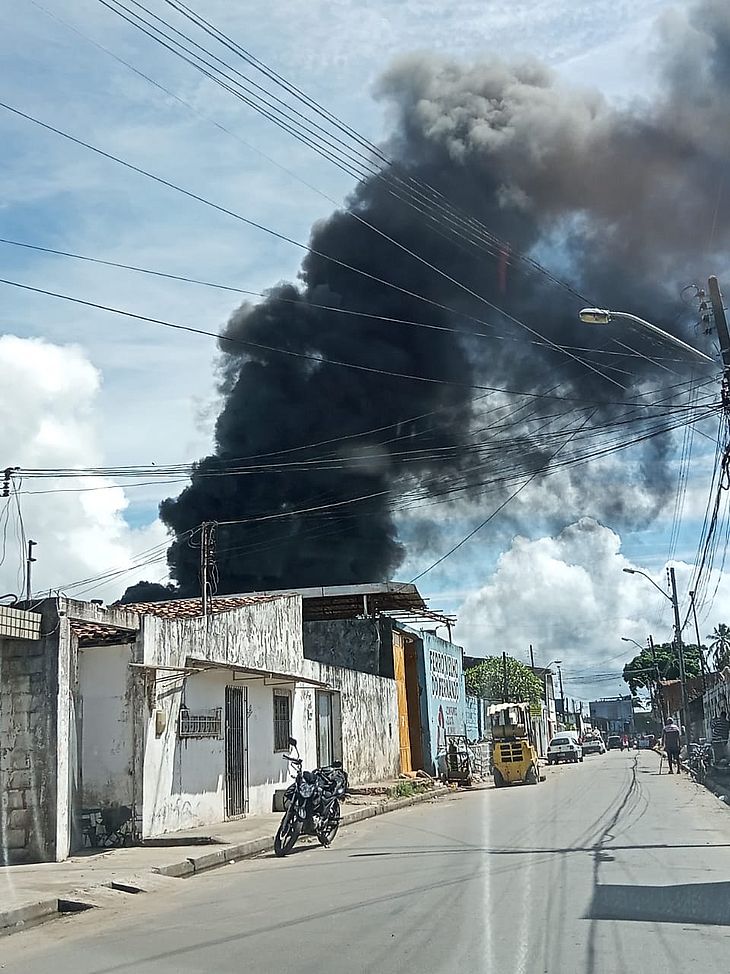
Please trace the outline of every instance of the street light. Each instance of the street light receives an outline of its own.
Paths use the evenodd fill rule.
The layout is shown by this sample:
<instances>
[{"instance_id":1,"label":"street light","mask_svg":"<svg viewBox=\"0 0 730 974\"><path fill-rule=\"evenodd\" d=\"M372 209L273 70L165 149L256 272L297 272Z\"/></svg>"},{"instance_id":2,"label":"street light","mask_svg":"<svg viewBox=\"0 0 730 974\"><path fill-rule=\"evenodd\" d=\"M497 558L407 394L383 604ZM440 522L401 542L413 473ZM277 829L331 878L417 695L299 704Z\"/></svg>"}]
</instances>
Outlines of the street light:
<instances>
[{"instance_id":1,"label":"street light","mask_svg":"<svg viewBox=\"0 0 730 974\"><path fill-rule=\"evenodd\" d=\"M628 568L623 568L624 573L640 575L649 581L666 599L672 603L675 623L675 637L679 659L681 702L681 721L689 736L689 728L687 708L685 662L681 631L681 627L677 594L675 572L674 567L669 567L669 573L672 590L671 596L658 586L650 576L639 570Z\"/></svg>"},{"instance_id":2,"label":"street light","mask_svg":"<svg viewBox=\"0 0 730 974\"><path fill-rule=\"evenodd\" d=\"M640 325L646 329L690 353L715 366L718 364L709 356L649 322L639 317L629 313L597 308L584 308L579 313L580 320L586 324L607 325L617 318L631 321Z\"/></svg>"},{"instance_id":3,"label":"street light","mask_svg":"<svg viewBox=\"0 0 730 974\"><path fill-rule=\"evenodd\" d=\"M646 647L641 646L637 641L631 638L627 637L620 637L622 641L627 642L633 643L642 652Z\"/></svg>"},{"instance_id":4,"label":"street light","mask_svg":"<svg viewBox=\"0 0 730 974\"><path fill-rule=\"evenodd\" d=\"M666 598L671 602L672 598L647 574L639 570L628 568L622 568L624 573L641 575L646 579Z\"/></svg>"}]
</instances>

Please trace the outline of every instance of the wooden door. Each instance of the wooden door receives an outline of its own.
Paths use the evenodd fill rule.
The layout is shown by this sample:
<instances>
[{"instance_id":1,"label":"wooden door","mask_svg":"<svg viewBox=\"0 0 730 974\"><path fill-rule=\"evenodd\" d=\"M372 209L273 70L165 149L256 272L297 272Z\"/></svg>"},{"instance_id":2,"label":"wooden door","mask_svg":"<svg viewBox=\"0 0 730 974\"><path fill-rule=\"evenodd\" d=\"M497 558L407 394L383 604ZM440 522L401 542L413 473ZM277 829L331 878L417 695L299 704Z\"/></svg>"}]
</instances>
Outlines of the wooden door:
<instances>
[{"instance_id":1,"label":"wooden door","mask_svg":"<svg viewBox=\"0 0 730 974\"><path fill-rule=\"evenodd\" d=\"M393 631L393 650L394 672L397 694L400 750L400 769L403 774L412 771L412 766L408 711L404 643L401 634Z\"/></svg>"}]
</instances>

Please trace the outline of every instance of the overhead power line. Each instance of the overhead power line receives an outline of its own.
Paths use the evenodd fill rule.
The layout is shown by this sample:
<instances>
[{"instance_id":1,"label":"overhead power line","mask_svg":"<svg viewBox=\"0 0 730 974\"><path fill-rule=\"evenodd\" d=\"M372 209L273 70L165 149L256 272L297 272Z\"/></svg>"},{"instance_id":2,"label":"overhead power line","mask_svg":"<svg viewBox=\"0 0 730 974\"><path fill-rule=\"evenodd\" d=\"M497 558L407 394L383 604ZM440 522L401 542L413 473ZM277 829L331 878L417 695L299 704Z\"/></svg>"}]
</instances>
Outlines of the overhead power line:
<instances>
[{"instance_id":1,"label":"overhead power line","mask_svg":"<svg viewBox=\"0 0 730 974\"><path fill-rule=\"evenodd\" d=\"M550 343L534 339L522 339L512 336L492 334L420 321L356 310L313 301L308 297L287 298L269 291L262 292L131 264L53 248L27 242L0 237L0 244L6 245L109 267L113 267L137 273L263 299L269 302L286 304L304 310L315 309L351 317L409 326L453 334L458 336L500 341L550 348ZM580 346L566 345L561 343L556 346L564 350L623 358L640 358L646 360L646 356L625 345L626 351L618 351ZM663 361L678 364L684 360L665 356L652 356L651 361L655 364Z\"/></svg>"},{"instance_id":2,"label":"overhead power line","mask_svg":"<svg viewBox=\"0 0 730 974\"><path fill-rule=\"evenodd\" d=\"M578 396L557 396L545 393L517 390L483 384L460 382L440 378L408 374L334 359L320 355L310 354L217 333L203 329L136 313L42 288L0 277L1 284L144 322L179 331L213 338L220 342L244 348L260 350L345 368L412 381L451 386L523 396L536 399L549 399L568 402L593 403L601 405L611 404L611 400L599 400ZM623 401L613 404L626 405L647 405Z\"/></svg>"},{"instance_id":3,"label":"overhead power line","mask_svg":"<svg viewBox=\"0 0 730 974\"><path fill-rule=\"evenodd\" d=\"M0 107L38 126L164 186L233 218L251 227L374 282L453 314L457 314L489 327L496 327L492 324L472 315L467 315L449 306L357 267L332 255L320 251L219 204L213 202L164 178L126 161L4 102L0 102ZM468 294L494 310L535 337L544 340L550 347L621 389L626 389L623 385L580 357L562 348L557 344L513 315L498 306L393 239L394 244Z\"/></svg>"}]
</instances>

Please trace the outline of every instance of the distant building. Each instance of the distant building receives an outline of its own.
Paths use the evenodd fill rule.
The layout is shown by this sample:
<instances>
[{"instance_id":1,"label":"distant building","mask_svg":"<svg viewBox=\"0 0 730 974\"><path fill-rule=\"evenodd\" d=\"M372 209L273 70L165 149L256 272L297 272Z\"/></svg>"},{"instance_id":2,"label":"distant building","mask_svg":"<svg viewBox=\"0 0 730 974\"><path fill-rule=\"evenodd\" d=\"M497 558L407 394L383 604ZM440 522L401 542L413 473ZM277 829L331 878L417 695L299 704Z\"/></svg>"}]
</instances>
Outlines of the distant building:
<instances>
[{"instance_id":1,"label":"distant building","mask_svg":"<svg viewBox=\"0 0 730 974\"><path fill-rule=\"evenodd\" d=\"M611 698L606 698L589 702L590 719L593 727L606 733L615 733L620 734L632 732L633 726L633 700L630 694Z\"/></svg>"}]
</instances>

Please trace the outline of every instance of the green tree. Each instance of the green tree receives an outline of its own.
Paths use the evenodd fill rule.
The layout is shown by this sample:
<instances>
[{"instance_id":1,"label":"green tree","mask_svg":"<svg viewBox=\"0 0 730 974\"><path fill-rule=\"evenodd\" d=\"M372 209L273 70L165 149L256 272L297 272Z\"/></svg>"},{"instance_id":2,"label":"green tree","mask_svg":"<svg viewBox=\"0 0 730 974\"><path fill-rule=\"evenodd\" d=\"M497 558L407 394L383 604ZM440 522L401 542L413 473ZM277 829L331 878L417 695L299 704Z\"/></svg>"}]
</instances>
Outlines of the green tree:
<instances>
[{"instance_id":1,"label":"green tree","mask_svg":"<svg viewBox=\"0 0 730 974\"><path fill-rule=\"evenodd\" d=\"M721 623L715 626L715 630L707 637L710 641L710 648L713 654L713 661L716 669L719 670L730 664L730 628L727 624Z\"/></svg>"},{"instance_id":2,"label":"green tree","mask_svg":"<svg viewBox=\"0 0 730 974\"><path fill-rule=\"evenodd\" d=\"M647 688L654 694L657 687L657 676L653 657L650 648L646 648L623 667L623 678L634 695L639 687ZM679 679L679 660L674 646L669 643L655 645L656 662L661 680ZM696 645L688 645L684 647L685 671L687 679L699 676L701 672L700 656Z\"/></svg>"},{"instance_id":3,"label":"green tree","mask_svg":"<svg viewBox=\"0 0 730 974\"><path fill-rule=\"evenodd\" d=\"M492 700L502 700L503 696L504 678L503 659L499 657L488 657L481 663L466 670L465 675L466 690L468 694ZM536 705L542 700L543 684L528 666L513 658L507 656L507 672L508 702L528 702Z\"/></svg>"}]
</instances>

